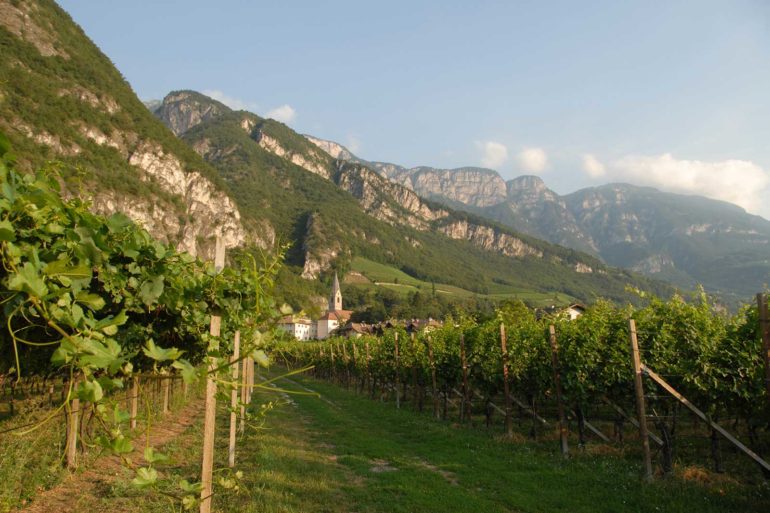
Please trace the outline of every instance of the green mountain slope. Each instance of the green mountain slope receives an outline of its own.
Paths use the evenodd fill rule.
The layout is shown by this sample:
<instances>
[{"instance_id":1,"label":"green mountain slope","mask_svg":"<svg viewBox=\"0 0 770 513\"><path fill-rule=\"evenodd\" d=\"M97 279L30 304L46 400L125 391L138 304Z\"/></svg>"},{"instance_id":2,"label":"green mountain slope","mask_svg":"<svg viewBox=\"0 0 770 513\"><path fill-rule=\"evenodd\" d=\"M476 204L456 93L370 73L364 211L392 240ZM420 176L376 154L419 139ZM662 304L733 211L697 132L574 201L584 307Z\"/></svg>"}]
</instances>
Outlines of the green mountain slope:
<instances>
[{"instance_id":1,"label":"green mountain slope","mask_svg":"<svg viewBox=\"0 0 770 513\"><path fill-rule=\"evenodd\" d=\"M485 294L503 287L547 293L560 291L585 301L601 296L617 299L629 299L625 289L628 284L662 292L669 290L666 286L604 265L596 258L523 235L467 213L461 213L422 199L408 189L387 180L363 164L335 160L304 137L280 123L243 111L228 110L213 118L204 120L184 131L182 138L220 172L244 216L261 219L275 229L278 238L293 243L288 262L301 269L305 277L314 277L333 268L347 270L355 256L395 267L422 281L450 284L472 292ZM189 112L195 109L207 110L198 93L179 91L168 95L178 107L182 95L188 94L192 102L184 108ZM163 118L172 129L176 128L171 118ZM166 116L175 116L166 109Z\"/></svg>"},{"instance_id":2,"label":"green mountain slope","mask_svg":"<svg viewBox=\"0 0 770 513\"><path fill-rule=\"evenodd\" d=\"M0 129L11 139L22 167L29 169L53 160L62 161L65 183L70 193L91 197L96 209L104 212L125 211L159 237L174 242L191 251L209 250L211 236L217 233L225 235L228 245L233 246L242 242L244 237L237 214L217 173L186 145L180 141L147 110L115 67L61 8L51 1L3 1L0 6ZM226 212L214 210L207 199L214 199L228 207Z\"/></svg>"}]
</instances>

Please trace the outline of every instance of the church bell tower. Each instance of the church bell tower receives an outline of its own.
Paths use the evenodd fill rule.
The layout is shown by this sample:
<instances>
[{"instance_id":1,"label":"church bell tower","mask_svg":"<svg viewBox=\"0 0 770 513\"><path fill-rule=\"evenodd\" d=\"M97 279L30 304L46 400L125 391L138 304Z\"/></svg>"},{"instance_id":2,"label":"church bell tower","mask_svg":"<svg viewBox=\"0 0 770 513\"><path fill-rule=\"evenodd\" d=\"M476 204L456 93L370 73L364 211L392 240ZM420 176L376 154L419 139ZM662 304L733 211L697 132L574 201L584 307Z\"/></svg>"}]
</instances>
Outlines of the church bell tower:
<instances>
[{"instance_id":1,"label":"church bell tower","mask_svg":"<svg viewBox=\"0 0 770 513\"><path fill-rule=\"evenodd\" d=\"M342 310L342 296L339 283L338 277L336 271L335 274L331 294L329 300L329 311L338 311Z\"/></svg>"}]
</instances>

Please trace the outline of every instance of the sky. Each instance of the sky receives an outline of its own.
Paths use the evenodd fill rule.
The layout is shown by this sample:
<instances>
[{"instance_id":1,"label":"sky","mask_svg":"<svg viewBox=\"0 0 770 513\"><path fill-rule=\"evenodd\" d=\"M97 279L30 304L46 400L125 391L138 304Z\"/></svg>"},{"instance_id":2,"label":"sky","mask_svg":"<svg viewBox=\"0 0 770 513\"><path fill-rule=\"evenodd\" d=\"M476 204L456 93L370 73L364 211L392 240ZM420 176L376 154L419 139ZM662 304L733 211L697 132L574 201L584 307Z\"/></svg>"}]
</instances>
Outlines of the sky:
<instances>
[{"instance_id":1,"label":"sky","mask_svg":"<svg viewBox=\"0 0 770 513\"><path fill-rule=\"evenodd\" d=\"M586 186L620 181L730 201L770 220L770 3L764 0L516 1L497 2L413 1L174 1L60 0L62 6L116 65L142 99L160 99L172 90L191 89L203 92L235 108L244 109L285 122L295 130L339 142L364 159L436 167L482 166L496 169L506 180L523 174L537 174L555 191L565 194Z\"/></svg>"}]
</instances>

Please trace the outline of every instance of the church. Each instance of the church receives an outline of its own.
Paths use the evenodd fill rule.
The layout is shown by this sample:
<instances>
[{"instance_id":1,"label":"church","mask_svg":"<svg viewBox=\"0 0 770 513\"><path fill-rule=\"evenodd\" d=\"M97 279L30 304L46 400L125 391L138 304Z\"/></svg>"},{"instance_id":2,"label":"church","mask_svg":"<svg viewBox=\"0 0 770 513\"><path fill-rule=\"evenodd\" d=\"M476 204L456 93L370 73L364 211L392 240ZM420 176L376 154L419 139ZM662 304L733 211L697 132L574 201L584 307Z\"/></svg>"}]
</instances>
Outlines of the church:
<instances>
[{"instance_id":1,"label":"church","mask_svg":"<svg viewBox=\"0 0 770 513\"><path fill-rule=\"evenodd\" d=\"M307 318L290 316L285 317L279 321L278 327L292 335L299 340L324 339L329 337L333 331L345 325L350 318L352 311L343 309L343 303L341 290L337 274L335 273L331 292L328 303L327 310L316 322Z\"/></svg>"}]
</instances>

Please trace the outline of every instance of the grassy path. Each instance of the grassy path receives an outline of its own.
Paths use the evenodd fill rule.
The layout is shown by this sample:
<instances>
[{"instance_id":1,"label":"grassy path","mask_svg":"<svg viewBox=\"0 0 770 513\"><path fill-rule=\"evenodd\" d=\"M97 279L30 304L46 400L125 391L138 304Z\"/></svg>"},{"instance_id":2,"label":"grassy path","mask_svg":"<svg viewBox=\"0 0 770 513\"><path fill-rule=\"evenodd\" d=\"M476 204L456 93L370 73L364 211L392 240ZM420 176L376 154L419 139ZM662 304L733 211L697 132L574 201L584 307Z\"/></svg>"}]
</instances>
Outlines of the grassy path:
<instances>
[{"instance_id":1,"label":"grassy path","mask_svg":"<svg viewBox=\"0 0 770 513\"><path fill-rule=\"evenodd\" d=\"M749 513L770 510L770 491L729 484L705 486L676 479L646 485L641 482L638 462L630 461L617 454L579 453L565 462L557 452L557 442L508 442L483 429L470 429L432 420L429 416L395 408L312 378L295 376L277 381L277 385L287 391L257 389L252 408L256 411L268 405L264 424L250 427L237 445L237 467L245 472L238 491L227 490L215 483L214 511L224 513L358 513L403 512L415 513L490 512L695 512L699 513L722 512ZM176 483L180 479L196 480L200 470L200 444L202 429L198 405L193 405L184 416L184 429L171 429L161 442L171 461L158 467L160 474L171 478L164 489L151 493L135 490L128 482L130 474L103 464L71 477L72 481L42 495L27 511L43 511L71 511L145 513L179 511L167 494L179 494ZM226 468L228 417L221 401L216 439L216 468ZM85 478L88 486L77 484Z\"/></svg>"},{"instance_id":2,"label":"grassy path","mask_svg":"<svg viewBox=\"0 0 770 513\"><path fill-rule=\"evenodd\" d=\"M269 414L265 430L256 433L242 464L246 470L252 467L246 486L252 490L246 496L221 497L221 511L386 512L560 512L622 512L629 511L698 512L726 511L735 512L767 511L770 502L755 489L706 486L674 480L644 486L639 479L638 466L619 457L583 454L565 461L555 452L556 444L511 443L495 438L485 431L458 428L409 411L396 411L392 404L382 404L309 377L278 381L281 387L296 391L316 390L323 397L291 394L291 404L271 393L260 393L256 400L267 400L271 397L283 402Z\"/></svg>"}]
</instances>

